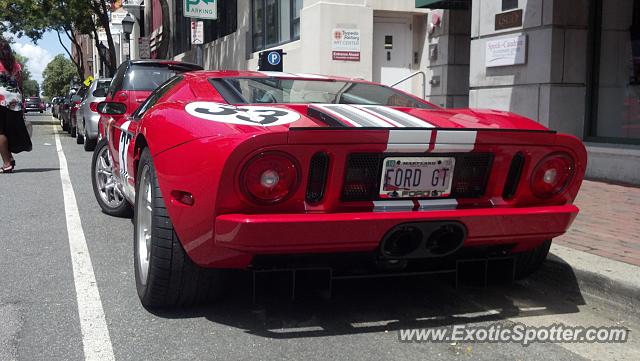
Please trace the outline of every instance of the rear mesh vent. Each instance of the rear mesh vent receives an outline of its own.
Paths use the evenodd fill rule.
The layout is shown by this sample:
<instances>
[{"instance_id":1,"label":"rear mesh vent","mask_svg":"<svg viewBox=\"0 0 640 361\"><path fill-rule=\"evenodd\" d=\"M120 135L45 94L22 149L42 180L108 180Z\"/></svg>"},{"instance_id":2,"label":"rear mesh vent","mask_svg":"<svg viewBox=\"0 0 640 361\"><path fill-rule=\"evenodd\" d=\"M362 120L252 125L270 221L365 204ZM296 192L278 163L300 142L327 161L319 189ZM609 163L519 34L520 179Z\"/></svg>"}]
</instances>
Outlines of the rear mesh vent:
<instances>
[{"instance_id":1,"label":"rear mesh vent","mask_svg":"<svg viewBox=\"0 0 640 361\"><path fill-rule=\"evenodd\" d=\"M348 158L342 195L342 200L347 201L370 200L376 197L381 157L377 154L353 154Z\"/></svg>"},{"instance_id":2,"label":"rear mesh vent","mask_svg":"<svg viewBox=\"0 0 640 361\"><path fill-rule=\"evenodd\" d=\"M327 177L329 158L327 154L323 152L315 154L311 159L310 164L306 196L306 201L310 203L317 203L321 201L324 195Z\"/></svg>"},{"instance_id":3,"label":"rear mesh vent","mask_svg":"<svg viewBox=\"0 0 640 361\"><path fill-rule=\"evenodd\" d=\"M517 191L518 186L521 176L525 161L525 155L521 152L517 152L514 156L512 160L510 168L508 173L503 192L503 199L510 199L514 197Z\"/></svg>"},{"instance_id":4,"label":"rear mesh vent","mask_svg":"<svg viewBox=\"0 0 640 361\"><path fill-rule=\"evenodd\" d=\"M470 154L458 155L456 159L455 171L452 188L452 197L461 198L478 198L483 196L485 191L486 185L488 178L492 157L491 153L468 153Z\"/></svg>"},{"instance_id":5,"label":"rear mesh vent","mask_svg":"<svg viewBox=\"0 0 640 361\"><path fill-rule=\"evenodd\" d=\"M342 201L370 201L378 199L379 184L382 161L386 155L376 154L353 154L348 157L342 196ZM455 170L452 187L452 198L481 198L484 194L490 172L493 155L489 153L465 153L448 155L440 154L436 156L454 156L456 160ZM423 153L415 156L424 156Z\"/></svg>"}]
</instances>

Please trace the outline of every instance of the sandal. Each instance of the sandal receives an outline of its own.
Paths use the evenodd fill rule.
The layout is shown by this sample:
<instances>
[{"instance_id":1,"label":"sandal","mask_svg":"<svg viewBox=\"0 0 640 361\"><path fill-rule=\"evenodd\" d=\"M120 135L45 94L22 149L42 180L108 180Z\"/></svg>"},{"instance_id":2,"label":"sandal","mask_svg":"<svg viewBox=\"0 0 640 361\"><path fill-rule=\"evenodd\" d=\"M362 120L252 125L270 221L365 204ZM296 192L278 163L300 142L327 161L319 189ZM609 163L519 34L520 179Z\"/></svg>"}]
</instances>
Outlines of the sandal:
<instances>
[{"instance_id":1,"label":"sandal","mask_svg":"<svg viewBox=\"0 0 640 361\"><path fill-rule=\"evenodd\" d=\"M14 169L14 166L12 165L8 167L4 167L0 168L0 173L12 173Z\"/></svg>"}]
</instances>

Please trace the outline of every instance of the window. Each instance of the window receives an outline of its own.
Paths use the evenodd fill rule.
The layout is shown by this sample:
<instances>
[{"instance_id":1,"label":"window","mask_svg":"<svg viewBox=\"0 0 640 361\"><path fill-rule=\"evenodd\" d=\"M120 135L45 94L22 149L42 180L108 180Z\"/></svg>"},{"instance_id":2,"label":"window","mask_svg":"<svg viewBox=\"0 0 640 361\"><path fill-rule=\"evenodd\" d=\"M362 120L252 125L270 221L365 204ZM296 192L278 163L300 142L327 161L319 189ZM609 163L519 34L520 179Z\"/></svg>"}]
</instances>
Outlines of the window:
<instances>
[{"instance_id":1,"label":"window","mask_svg":"<svg viewBox=\"0 0 640 361\"><path fill-rule=\"evenodd\" d=\"M592 21L593 67L588 89L590 99L586 103L591 107L586 130L586 138L591 141L640 144L640 0L621 1L613 0L599 0L594 2Z\"/></svg>"},{"instance_id":2,"label":"window","mask_svg":"<svg viewBox=\"0 0 640 361\"><path fill-rule=\"evenodd\" d=\"M168 80L154 91L140 106L133 115L133 118L138 119L140 118L151 108L171 89L180 82L184 78L181 76L176 76Z\"/></svg>"},{"instance_id":3,"label":"window","mask_svg":"<svg viewBox=\"0 0 640 361\"><path fill-rule=\"evenodd\" d=\"M218 1L218 20L205 20L204 22L205 44L233 33L237 30L237 0L226 0L222 1Z\"/></svg>"},{"instance_id":4,"label":"window","mask_svg":"<svg viewBox=\"0 0 640 361\"><path fill-rule=\"evenodd\" d=\"M302 0L252 0L252 30L253 50L257 51L295 40L299 39L300 25L300 11L302 7Z\"/></svg>"},{"instance_id":5,"label":"window","mask_svg":"<svg viewBox=\"0 0 640 361\"><path fill-rule=\"evenodd\" d=\"M233 33L237 30L237 0L231 0L217 1L217 6L218 20L212 20L191 19L184 16L184 0L174 0L174 6L176 15L174 29L172 33L173 39L174 54L181 54L191 49L191 20L204 21L204 31L205 37L204 42L208 43Z\"/></svg>"},{"instance_id":6,"label":"window","mask_svg":"<svg viewBox=\"0 0 640 361\"><path fill-rule=\"evenodd\" d=\"M515 9L518 7L518 0L502 0L502 11L506 11L510 10Z\"/></svg>"},{"instance_id":7,"label":"window","mask_svg":"<svg viewBox=\"0 0 640 361\"><path fill-rule=\"evenodd\" d=\"M187 71L198 70L202 69L198 66L191 66L167 64L156 64L152 63L148 64L143 63L141 64L133 64L130 70L126 75L123 82L122 90L141 91L150 91L156 89L166 81L176 75Z\"/></svg>"},{"instance_id":8,"label":"window","mask_svg":"<svg viewBox=\"0 0 640 361\"><path fill-rule=\"evenodd\" d=\"M224 78L224 79L211 79L212 84L228 103L235 104L276 103L287 104L291 103L306 104L310 103L339 104L381 105L417 108L433 108L428 104L420 101L400 92L388 87L368 83L322 80L300 80L269 78Z\"/></svg>"}]
</instances>

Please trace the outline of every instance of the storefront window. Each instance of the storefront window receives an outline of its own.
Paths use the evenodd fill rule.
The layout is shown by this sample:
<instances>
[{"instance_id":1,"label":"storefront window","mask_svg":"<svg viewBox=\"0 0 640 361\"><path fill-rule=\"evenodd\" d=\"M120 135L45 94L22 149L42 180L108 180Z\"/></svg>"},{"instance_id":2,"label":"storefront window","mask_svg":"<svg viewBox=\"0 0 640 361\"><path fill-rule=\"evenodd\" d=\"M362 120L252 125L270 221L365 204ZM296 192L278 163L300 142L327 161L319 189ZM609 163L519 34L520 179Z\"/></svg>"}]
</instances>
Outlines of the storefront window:
<instances>
[{"instance_id":1,"label":"storefront window","mask_svg":"<svg viewBox=\"0 0 640 361\"><path fill-rule=\"evenodd\" d=\"M253 50L256 51L282 44L299 38L299 29L300 23L299 14L302 7L302 0L252 0L253 12L252 36L253 40Z\"/></svg>"},{"instance_id":2,"label":"storefront window","mask_svg":"<svg viewBox=\"0 0 640 361\"><path fill-rule=\"evenodd\" d=\"M621 1L617 0L602 0L598 7L600 25L598 42L599 48L595 79L596 92L594 98L597 102L595 108L589 135L594 138L606 141L640 142L640 0Z\"/></svg>"}]
</instances>

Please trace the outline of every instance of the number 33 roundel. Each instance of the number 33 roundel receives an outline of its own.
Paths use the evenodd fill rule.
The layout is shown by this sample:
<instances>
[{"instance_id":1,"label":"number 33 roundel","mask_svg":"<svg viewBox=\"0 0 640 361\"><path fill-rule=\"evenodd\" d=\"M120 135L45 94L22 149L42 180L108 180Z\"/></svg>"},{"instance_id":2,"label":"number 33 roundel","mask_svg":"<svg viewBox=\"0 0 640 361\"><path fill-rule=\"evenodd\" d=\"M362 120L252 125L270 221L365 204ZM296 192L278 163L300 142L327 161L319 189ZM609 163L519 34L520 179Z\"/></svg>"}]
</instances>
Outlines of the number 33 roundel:
<instances>
[{"instance_id":1,"label":"number 33 roundel","mask_svg":"<svg viewBox=\"0 0 640 361\"><path fill-rule=\"evenodd\" d=\"M191 115L202 119L224 123L257 126L275 126L291 123L301 118L298 113L281 108L258 106L236 106L211 102L193 102L185 105L185 110Z\"/></svg>"}]
</instances>

